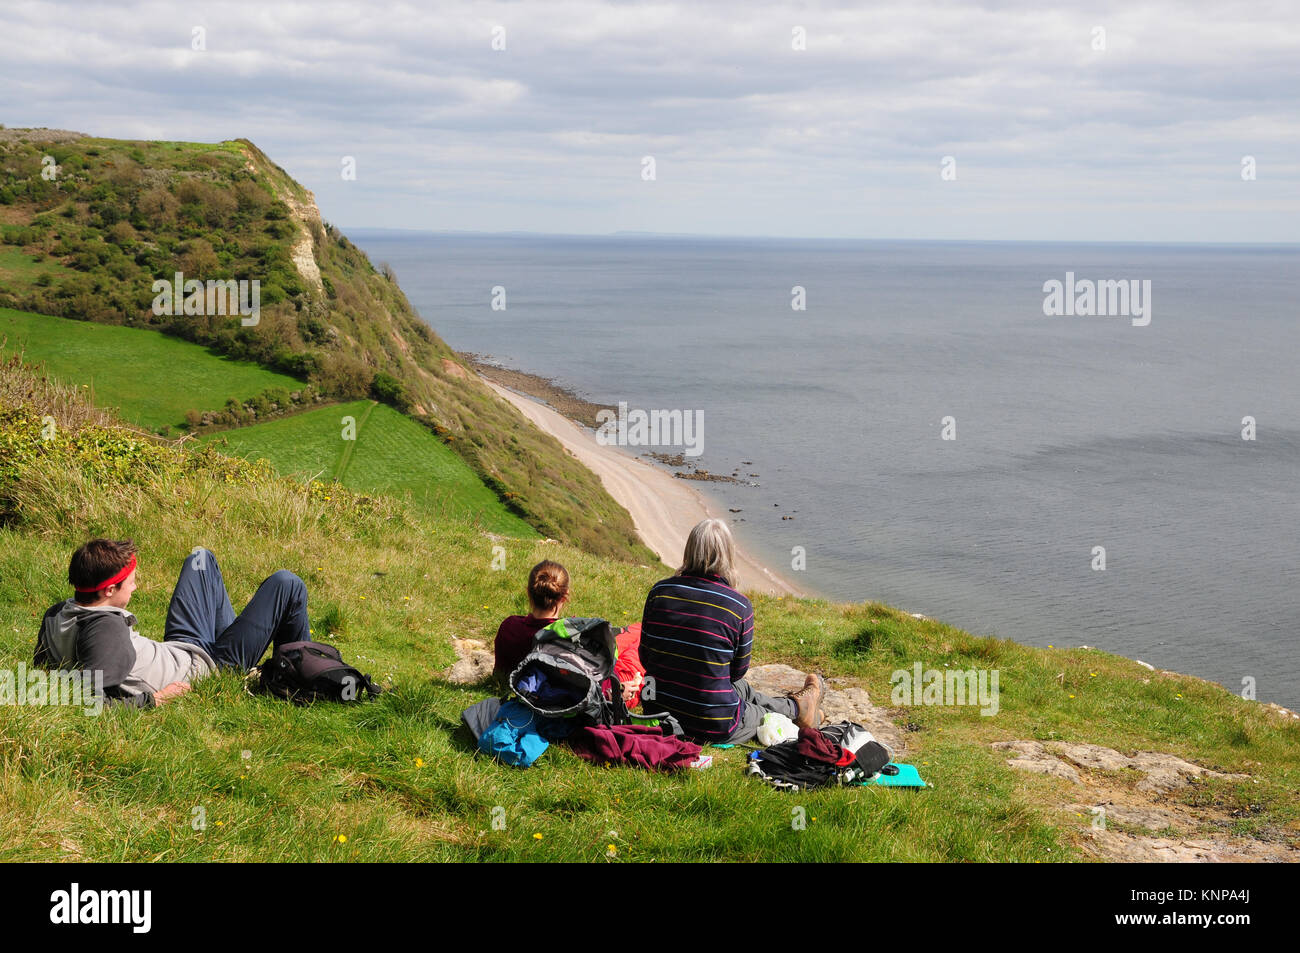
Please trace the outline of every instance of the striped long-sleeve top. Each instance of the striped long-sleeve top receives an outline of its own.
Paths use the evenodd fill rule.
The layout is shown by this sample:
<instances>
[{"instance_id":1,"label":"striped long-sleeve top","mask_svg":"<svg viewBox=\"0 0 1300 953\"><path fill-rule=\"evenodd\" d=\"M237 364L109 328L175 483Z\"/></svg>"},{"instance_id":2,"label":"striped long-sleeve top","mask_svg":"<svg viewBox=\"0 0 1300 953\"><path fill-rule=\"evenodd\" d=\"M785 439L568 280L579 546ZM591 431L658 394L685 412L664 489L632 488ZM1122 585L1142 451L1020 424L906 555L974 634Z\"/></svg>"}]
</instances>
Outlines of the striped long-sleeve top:
<instances>
[{"instance_id":1,"label":"striped long-sleeve top","mask_svg":"<svg viewBox=\"0 0 1300 953\"><path fill-rule=\"evenodd\" d=\"M749 671L755 615L748 599L715 576L677 576L656 583L648 595L643 612L640 655L647 674L655 677L657 705L679 718L687 736L704 741L722 741L739 725L742 701L732 685Z\"/></svg>"}]
</instances>

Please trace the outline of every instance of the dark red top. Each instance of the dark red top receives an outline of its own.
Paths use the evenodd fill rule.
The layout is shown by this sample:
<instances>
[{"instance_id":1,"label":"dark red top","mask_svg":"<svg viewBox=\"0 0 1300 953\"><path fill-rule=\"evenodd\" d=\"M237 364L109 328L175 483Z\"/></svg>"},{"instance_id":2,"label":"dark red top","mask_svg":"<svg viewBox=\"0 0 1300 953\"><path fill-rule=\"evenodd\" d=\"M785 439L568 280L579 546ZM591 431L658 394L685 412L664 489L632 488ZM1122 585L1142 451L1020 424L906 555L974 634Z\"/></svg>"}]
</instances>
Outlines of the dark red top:
<instances>
[{"instance_id":1,"label":"dark red top","mask_svg":"<svg viewBox=\"0 0 1300 953\"><path fill-rule=\"evenodd\" d=\"M523 659L531 647L535 633L550 624L555 619L538 619L530 614L525 616L518 615L507 617L501 624L494 642L494 675L500 680L504 682Z\"/></svg>"}]
</instances>

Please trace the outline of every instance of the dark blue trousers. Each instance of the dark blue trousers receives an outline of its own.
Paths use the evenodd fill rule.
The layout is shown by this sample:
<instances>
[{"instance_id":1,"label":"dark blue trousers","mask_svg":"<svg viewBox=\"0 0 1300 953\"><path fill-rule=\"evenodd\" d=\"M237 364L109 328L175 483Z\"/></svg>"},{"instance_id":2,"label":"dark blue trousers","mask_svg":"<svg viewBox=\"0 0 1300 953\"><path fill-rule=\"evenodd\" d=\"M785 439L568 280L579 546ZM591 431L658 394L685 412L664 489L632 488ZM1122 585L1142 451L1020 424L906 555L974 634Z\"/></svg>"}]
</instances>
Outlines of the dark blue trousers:
<instances>
[{"instance_id":1,"label":"dark blue trousers","mask_svg":"<svg viewBox=\"0 0 1300 953\"><path fill-rule=\"evenodd\" d=\"M235 615L214 554L208 549L198 549L185 559L169 606L163 641L187 641L198 645L222 668L246 672L258 663L270 645L296 641L310 641L306 586L298 576L288 570L279 570L264 580L242 613Z\"/></svg>"}]
</instances>

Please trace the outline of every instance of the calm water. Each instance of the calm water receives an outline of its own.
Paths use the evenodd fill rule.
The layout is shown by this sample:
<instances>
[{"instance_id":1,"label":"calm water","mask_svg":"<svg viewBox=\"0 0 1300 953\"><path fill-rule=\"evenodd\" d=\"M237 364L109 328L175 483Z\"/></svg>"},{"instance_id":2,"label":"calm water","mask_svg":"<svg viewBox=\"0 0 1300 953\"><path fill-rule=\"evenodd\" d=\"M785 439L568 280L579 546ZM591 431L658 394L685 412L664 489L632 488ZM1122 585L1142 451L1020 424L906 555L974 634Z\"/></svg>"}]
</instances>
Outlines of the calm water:
<instances>
[{"instance_id":1,"label":"calm water","mask_svg":"<svg viewBox=\"0 0 1300 953\"><path fill-rule=\"evenodd\" d=\"M553 379L595 400L638 407L704 411L704 453L697 463L714 472L758 473L759 487L699 483L720 505L742 509L735 527L744 546L806 587L841 600L876 599L972 630L1035 645L1089 645L1216 680L1237 691L1253 676L1260 699L1300 706L1300 544L1297 540L1300 460L1300 320L1300 246L1248 247L807 241L609 237L476 236L358 232L353 235L375 262L391 262L414 306L450 344ZM1042 284L1069 271L1081 279L1150 279L1152 322L1135 328L1128 317L1046 317ZM506 288L507 310L490 310L491 288ZM794 285L806 288L807 311L790 308ZM1257 420L1257 441L1241 439L1242 417ZM795 546L806 549L806 571L790 571ZM956 440L941 440L941 418L955 418ZM1106 571L1092 569L1094 546L1105 547Z\"/></svg>"}]
</instances>

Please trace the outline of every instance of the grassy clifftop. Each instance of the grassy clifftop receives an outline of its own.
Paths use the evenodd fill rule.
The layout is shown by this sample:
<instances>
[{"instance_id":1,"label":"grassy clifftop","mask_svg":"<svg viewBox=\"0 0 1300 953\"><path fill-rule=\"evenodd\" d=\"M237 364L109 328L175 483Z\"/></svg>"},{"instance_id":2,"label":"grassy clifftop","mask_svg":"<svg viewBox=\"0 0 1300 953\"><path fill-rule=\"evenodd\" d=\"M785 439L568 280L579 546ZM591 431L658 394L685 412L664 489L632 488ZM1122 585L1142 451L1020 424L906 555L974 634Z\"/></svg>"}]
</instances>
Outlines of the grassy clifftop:
<instances>
[{"instance_id":1,"label":"grassy clifftop","mask_svg":"<svg viewBox=\"0 0 1300 953\"><path fill-rule=\"evenodd\" d=\"M557 746L526 772L478 757L458 723L459 712L492 690L450 684L440 675L455 658L453 638L491 639L502 616L520 610L526 569L543 555L563 561L576 581L573 613L633 622L659 572L599 557L564 544L489 536L478 524L327 486L278 479L267 470L212 452L154 446L87 404L83 390L31 379L10 362L0 376L0 672L29 662L43 609L66 596L67 555L89 535L133 536L141 546L141 587L131 605L147 635L159 638L170 588L183 557L199 544L216 550L234 601L241 606L264 575L283 566L299 573L309 585L312 629L391 689L373 703L302 708L248 695L233 674L207 680L178 702L150 712L111 710L91 718L72 708L0 705L0 860L403 860L1064 861L1199 844L1269 859L1294 859L1300 836L1300 723L1196 678L1145 670L1130 660L1087 649L1037 649L980 637L878 605L756 597L756 660L825 673L841 688L861 688L879 705L890 705L892 673L912 667L999 670L1000 702L991 718L973 706L909 702L888 709L906 744L901 758L916 764L934 787L920 791L861 788L794 794L772 790L743 773L744 749L712 749L713 768L672 777L592 766ZM1149 774L1079 745L1175 755L1213 770L1152 794ZM1045 774L1020 771L995 743L1067 747L1069 759ZM1093 806L1109 810L1107 830L1096 831ZM493 570L497 545L506 551L505 571Z\"/></svg>"},{"instance_id":2,"label":"grassy clifftop","mask_svg":"<svg viewBox=\"0 0 1300 953\"><path fill-rule=\"evenodd\" d=\"M310 383L330 399L375 398L429 426L465 459L492 491L539 532L603 555L644 562L655 558L638 540L630 518L591 473L482 384L413 310L390 270L377 271L362 252L322 217L311 194L246 139L219 143L141 142L95 138L46 130L0 130L0 306L102 323L155 328ZM257 325L243 326L238 316L154 314L153 282L172 279L176 271L196 280L258 280L262 309Z\"/></svg>"}]
</instances>

